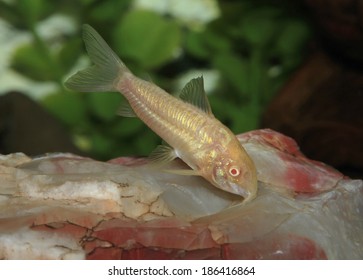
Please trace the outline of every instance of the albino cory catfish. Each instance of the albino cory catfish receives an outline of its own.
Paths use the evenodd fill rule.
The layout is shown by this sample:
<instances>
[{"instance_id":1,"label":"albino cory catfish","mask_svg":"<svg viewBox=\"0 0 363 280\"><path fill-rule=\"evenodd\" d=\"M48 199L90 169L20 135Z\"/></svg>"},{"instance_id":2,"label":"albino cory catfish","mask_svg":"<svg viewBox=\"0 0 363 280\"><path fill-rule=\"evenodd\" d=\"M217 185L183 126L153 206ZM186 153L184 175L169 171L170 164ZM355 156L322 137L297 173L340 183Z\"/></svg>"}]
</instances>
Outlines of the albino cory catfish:
<instances>
[{"instance_id":1,"label":"albino cory catfish","mask_svg":"<svg viewBox=\"0 0 363 280\"><path fill-rule=\"evenodd\" d=\"M77 73L68 79L64 85L71 90L83 92L118 91L122 93L129 103L128 108L123 108L119 114L130 117L137 116L169 145L158 146L151 156L153 160L163 164L179 157L192 169L174 170L169 171L183 175L198 175L203 177L218 188L244 197L245 202L255 198L257 191L257 182L255 166L235 136L230 130L214 117L204 91L202 78L193 79L187 84L178 97L172 96L154 84L143 80L133 75L97 32L90 25L83 25L83 38L91 60L95 64Z\"/></svg>"}]
</instances>

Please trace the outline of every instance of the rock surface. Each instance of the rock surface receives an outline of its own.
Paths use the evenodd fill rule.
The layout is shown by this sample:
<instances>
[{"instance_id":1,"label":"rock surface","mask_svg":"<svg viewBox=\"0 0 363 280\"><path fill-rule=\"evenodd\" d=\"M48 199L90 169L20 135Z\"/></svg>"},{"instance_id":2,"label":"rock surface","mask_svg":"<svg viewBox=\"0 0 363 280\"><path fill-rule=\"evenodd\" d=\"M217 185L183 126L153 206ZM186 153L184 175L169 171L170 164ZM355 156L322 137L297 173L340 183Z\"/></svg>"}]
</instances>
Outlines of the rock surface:
<instances>
[{"instance_id":1,"label":"rock surface","mask_svg":"<svg viewBox=\"0 0 363 280\"><path fill-rule=\"evenodd\" d=\"M363 257L363 182L359 180L350 180L335 170L321 163L310 160L303 156L293 140L271 130L259 130L237 136L255 163L258 171L259 191L257 198L248 204L242 204L239 197L218 190L199 177L190 177L168 174L147 165L147 159L137 158L118 158L105 163L69 154L52 154L37 158L30 158L23 154L12 154L0 157L0 258L5 259L327 259L358 259ZM181 165L181 162L175 161L172 165Z\"/></svg>"}]
</instances>

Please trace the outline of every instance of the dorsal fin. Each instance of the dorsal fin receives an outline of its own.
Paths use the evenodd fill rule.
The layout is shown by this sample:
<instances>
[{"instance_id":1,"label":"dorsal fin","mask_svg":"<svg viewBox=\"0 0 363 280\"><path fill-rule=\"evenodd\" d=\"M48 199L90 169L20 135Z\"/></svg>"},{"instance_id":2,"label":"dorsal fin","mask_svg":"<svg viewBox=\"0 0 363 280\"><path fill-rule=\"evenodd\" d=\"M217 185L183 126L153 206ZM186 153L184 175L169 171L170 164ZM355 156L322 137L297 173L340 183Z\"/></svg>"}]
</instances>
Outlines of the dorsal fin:
<instances>
[{"instance_id":1,"label":"dorsal fin","mask_svg":"<svg viewBox=\"0 0 363 280\"><path fill-rule=\"evenodd\" d=\"M185 85L178 97L184 101L193 105L197 107L209 115L213 115L207 96L205 92L204 87L203 77L199 77L191 80Z\"/></svg>"}]
</instances>

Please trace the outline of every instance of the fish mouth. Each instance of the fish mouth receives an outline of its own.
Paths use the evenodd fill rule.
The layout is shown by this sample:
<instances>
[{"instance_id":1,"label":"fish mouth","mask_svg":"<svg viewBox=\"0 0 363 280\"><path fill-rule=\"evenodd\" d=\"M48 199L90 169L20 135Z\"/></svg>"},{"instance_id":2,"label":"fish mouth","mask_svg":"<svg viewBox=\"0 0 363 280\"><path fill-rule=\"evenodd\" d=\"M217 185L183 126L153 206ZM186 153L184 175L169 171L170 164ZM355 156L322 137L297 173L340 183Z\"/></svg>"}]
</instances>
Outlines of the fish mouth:
<instances>
[{"instance_id":1,"label":"fish mouth","mask_svg":"<svg viewBox=\"0 0 363 280\"><path fill-rule=\"evenodd\" d=\"M240 185L233 183L229 183L229 187L232 191L233 193L241 196L244 198L244 202L246 202L251 200L256 197L256 192L252 192L249 190L240 186Z\"/></svg>"}]
</instances>

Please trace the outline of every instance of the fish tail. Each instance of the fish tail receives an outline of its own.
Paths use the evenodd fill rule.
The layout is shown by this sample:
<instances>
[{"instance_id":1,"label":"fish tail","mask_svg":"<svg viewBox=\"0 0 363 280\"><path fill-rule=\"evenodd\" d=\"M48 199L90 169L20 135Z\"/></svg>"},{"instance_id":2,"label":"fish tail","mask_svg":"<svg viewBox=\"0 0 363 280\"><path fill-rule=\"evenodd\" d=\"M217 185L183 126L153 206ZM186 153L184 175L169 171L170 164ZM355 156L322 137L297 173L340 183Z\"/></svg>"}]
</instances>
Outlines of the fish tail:
<instances>
[{"instance_id":1,"label":"fish tail","mask_svg":"<svg viewBox=\"0 0 363 280\"><path fill-rule=\"evenodd\" d=\"M125 65L104 40L90 25L84 24L82 28L83 32L83 39L88 53L91 60L94 64L83 70L79 71L68 79L64 84L68 89L80 92L93 92L116 91L116 87L120 79L126 72L131 73Z\"/></svg>"}]
</instances>

